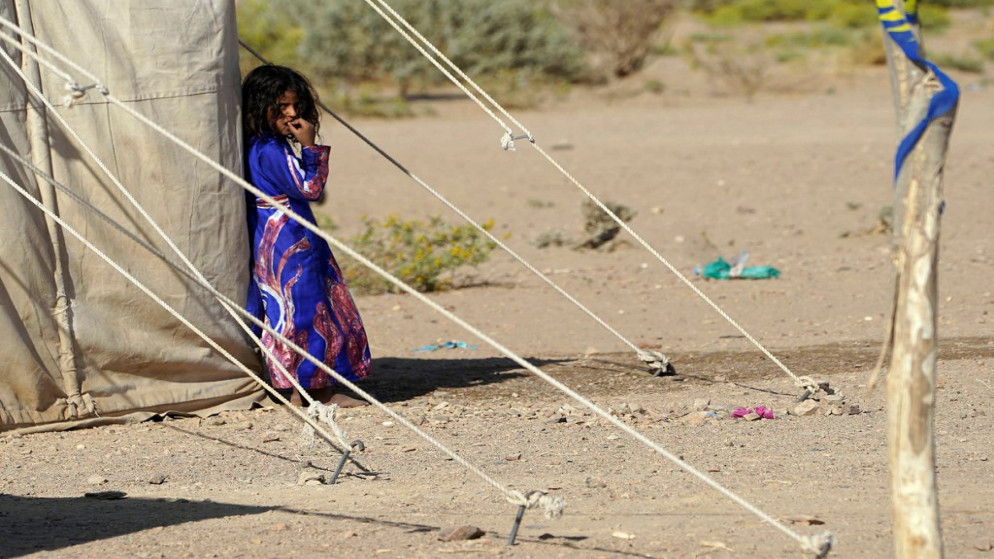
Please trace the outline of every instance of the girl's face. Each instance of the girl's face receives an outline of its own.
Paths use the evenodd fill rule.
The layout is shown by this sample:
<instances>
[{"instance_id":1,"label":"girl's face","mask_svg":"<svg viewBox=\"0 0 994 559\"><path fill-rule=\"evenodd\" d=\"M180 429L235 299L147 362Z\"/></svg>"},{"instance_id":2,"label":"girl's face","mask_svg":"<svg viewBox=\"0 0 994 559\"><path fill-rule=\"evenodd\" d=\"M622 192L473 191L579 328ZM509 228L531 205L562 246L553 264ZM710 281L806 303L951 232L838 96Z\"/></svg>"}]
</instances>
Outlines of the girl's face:
<instances>
[{"instance_id":1,"label":"girl's face","mask_svg":"<svg viewBox=\"0 0 994 559\"><path fill-rule=\"evenodd\" d=\"M276 114L269 114L270 123L273 130L280 135L285 136L291 136L291 126L293 126L299 117L299 100L297 92L293 90L286 90L277 100L276 107Z\"/></svg>"}]
</instances>

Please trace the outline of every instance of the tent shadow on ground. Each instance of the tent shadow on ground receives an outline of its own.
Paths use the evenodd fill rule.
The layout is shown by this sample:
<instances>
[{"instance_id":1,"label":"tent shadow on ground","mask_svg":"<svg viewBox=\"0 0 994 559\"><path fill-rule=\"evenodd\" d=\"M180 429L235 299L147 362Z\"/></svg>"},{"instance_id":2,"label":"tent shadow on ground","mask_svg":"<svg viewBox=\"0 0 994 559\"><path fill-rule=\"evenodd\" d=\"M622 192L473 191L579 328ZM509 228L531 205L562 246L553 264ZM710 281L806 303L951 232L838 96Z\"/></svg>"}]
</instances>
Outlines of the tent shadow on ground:
<instances>
[{"instance_id":1,"label":"tent shadow on ground","mask_svg":"<svg viewBox=\"0 0 994 559\"><path fill-rule=\"evenodd\" d=\"M171 499L122 498L114 501L83 497L61 497L55 498L25 497L0 494L0 557L15 557L43 551L51 551L149 529L215 518L261 514L278 508Z\"/></svg>"},{"instance_id":2,"label":"tent shadow on ground","mask_svg":"<svg viewBox=\"0 0 994 559\"><path fill-rule=\"evenodd\" d=\"M374 360L374 370L370 377L363 380L359 386L384 403L389 403L408 400L441 389L453 389L485 386L532 375L511 359L502 357L454 359L406 358L387 357ZM546 365L564 363L571 359L549 359L525 358L532 364L540 368Z\"/></svg>"}]
</instances>

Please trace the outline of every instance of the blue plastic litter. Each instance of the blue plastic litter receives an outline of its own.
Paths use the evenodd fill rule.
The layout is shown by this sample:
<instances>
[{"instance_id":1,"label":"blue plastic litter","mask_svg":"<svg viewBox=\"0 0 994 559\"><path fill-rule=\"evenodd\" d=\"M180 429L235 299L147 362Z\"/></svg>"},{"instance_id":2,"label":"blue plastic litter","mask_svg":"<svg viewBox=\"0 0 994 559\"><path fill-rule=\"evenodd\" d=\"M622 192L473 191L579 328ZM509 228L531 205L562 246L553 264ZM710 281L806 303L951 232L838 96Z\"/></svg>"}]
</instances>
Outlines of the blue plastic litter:
<instances>
[{"instance_id":1,"label":"blue plastic litter","mask_svg":"<svg viewBox=\"0 0 994 559\"><path fill-rule=\"evenodd\" d=\"M703 269L695 265L694 274L714 279L763 279L776 278L780 276L780 271L772 266L754 266L748 267L744 266L749 256L747 252L743 252L732 259L731 263L726 261L720 256L714 261L705 265Z\"/></svg>"},{"instance_id":2,"label":"blue plastic litter","mask_svg":"<svg viewBox=\"0 0 994 559\"><path fill-rule=\"evenodd\" d=\"M439 344L432 344L412 349L412 352L425 352L436 351L442 349L458 349L456 348L475 350L478 346L468 344L462 341L447 341Z\"/></svg>"}]
</instances>

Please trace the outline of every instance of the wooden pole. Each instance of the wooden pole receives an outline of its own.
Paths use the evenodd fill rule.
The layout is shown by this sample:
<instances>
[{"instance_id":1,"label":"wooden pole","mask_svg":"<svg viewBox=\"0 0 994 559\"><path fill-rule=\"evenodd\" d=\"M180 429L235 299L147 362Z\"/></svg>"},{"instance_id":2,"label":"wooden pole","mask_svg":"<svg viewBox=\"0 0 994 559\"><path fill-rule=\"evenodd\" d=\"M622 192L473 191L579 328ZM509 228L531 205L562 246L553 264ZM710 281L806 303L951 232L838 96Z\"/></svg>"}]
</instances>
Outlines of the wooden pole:
<instances>
[{"instance_id":1,"label":"wooden pole","mask_svg":"<svg viewBox=\"0 0 994 559\"><path fill-rule=\"evenodd\" d=\"M942 176L948 141L956 111L954 107L933 119L906 158L898 174L896 185L894 259L897 272L892 332L893 349L887 380L888 433L895 554L898 559L942 559L943 553L935 471L934 435L933 431L937 350L937 273L939 232L942 209ZM899 126L905 134L926 118L932 98L945 88L934 73L913 62L889 40L885 38Z\"/></svg>"}]
</instances>

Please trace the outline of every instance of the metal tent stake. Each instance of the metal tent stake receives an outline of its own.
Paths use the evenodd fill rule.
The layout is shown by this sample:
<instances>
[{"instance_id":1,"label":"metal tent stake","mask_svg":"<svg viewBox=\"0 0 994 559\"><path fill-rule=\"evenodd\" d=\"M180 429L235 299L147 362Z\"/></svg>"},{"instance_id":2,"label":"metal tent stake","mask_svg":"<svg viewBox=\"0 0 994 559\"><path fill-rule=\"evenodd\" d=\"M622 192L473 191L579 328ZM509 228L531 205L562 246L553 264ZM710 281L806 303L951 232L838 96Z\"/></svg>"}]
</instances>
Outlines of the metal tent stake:
<instances>
[{"instance_id":1,"label":"metal tent stake","mask_svg":"<svg viewBox=\"0 0 994 559\"><path fill-rule=\"evenodd\" d=\"M508 541L508 545L511 546L515 545L516 536L522 520L526 509L526 505L521 505L518 510L513 524Z\"/></svg>"},{"instance_id":2,"label":"metal tent stake","mask_svg":"<svg viewBox=\"0 0 994 559\"><path fill-rule=\"evenodd\" d=\"M327 484L335 484L345 464L350 457L352 451L356 449L360 451L364 450L364 444L360 439L352 442L349 448L345 450L333 473L333 474Z\"/></svg>"}]
</instances>

